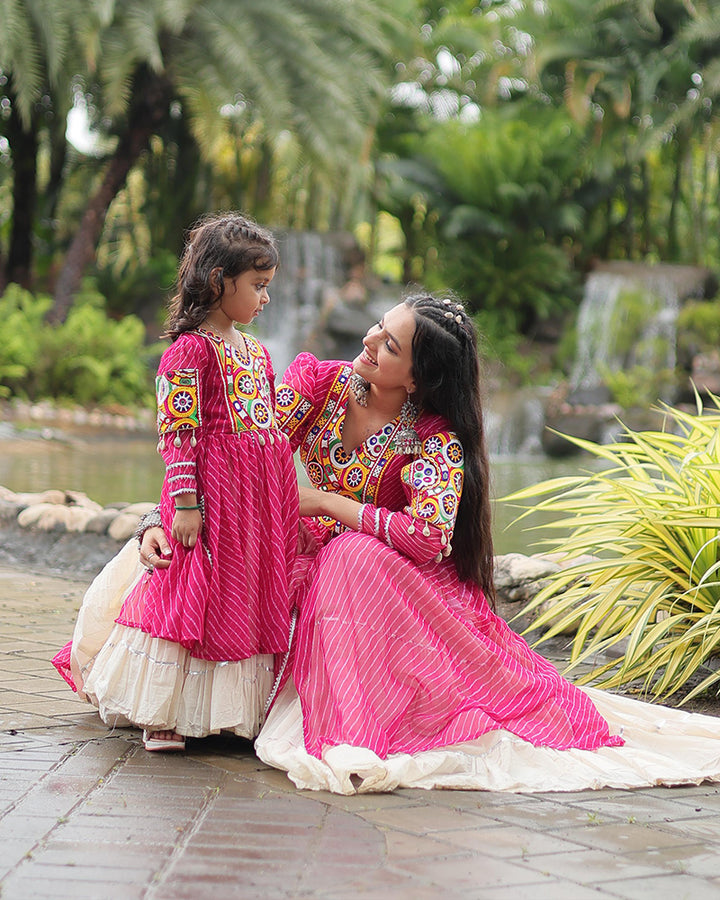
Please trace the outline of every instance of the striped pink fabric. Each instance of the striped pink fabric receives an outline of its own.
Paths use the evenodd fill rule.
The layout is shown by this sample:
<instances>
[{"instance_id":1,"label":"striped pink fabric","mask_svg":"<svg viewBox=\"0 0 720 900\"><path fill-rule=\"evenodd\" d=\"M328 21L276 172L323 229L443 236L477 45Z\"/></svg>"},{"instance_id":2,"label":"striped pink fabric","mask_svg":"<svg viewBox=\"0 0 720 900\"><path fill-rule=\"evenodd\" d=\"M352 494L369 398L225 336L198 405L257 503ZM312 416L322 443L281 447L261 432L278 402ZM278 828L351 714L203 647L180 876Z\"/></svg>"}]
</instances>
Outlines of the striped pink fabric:
<instances>
[{"instance_id":1,"label":"striped pink fabric","mask_svg":"<svg viewBox=\"0 0 720 900\"><path fill-rule=\"evenodd\" d=\"M304 524L320 542L308 541L296 564L296 602L300 611L291 670L302 704L306 750L319 758L325 746L344 743L369 748L382 757L394 752L414 752L466 741L502 727L533 743L560 749L621 745L586 695L565 680L491 609L479 587L459 580L451 556L436 563L435 556L441 548L439 528L408 530L407 508L413 498L401 475L410 459L396 454L384 466L373 496L358 498L367 501L360 533L348 531L332 538L310 519ZM308 401L304 405L288 403L296 411L291 431L305 463L330 472L329 449L341 427L348 393L337 403L336 380L343 364L319 362L306 354L290 367L278 392L290 389ZM447 430L447 422L424 415L416 425L422 439ZM385 528L390 512L394 514L387 533Z\"/></svg>"},{"instance_id":2,"label":"striped pink fabric","mask_svg":"<svg viewBox=\"0 0 720 900\"><path fill-rule=\"evenodd\" d=\"M178 431L181 446L175 447L173 433L165 434L163 454L168 470L162 490L161 511L164 528L169 540L174 509L171 475L178 460L193 462L199 496L205 501L202 539L189 551L173 541L172 565L149 574L125 603L117 621L182 645L198 658L213 660L241 660L257 653L283 652L288 644L290 602L288 579L295 559L298 515L297 478L289 442L275 427L236 429L239 416L237 395L250 397L245 405L251 414L273 408L272 369L264 347L247 337L251 357L242 368L236 358L228 372L218 362L217 344L206 334L191 333L178 338L164 354L158 372L198 371L200 425ZM253 407L254 393L263 402Z\"/></svg>"}]
</instances>

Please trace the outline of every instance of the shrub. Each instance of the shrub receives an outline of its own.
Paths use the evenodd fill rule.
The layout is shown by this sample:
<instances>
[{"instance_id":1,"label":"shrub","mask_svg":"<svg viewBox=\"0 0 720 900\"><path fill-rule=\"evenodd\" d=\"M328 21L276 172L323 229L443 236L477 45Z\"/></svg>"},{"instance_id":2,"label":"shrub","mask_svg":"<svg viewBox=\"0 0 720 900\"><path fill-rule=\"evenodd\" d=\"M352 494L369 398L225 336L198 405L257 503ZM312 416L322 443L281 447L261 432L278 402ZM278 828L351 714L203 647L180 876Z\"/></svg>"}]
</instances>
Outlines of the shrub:
<instances>
[{"instance_id":1,"label":"shrub","mask_svg":"<svg viewBox=\"0 0 720 900\"><path fill-rule=\"evenodd\" d=\"M0 319L3 324L3 338L0 344L0 398L15 395L28 397L32 391L32 374L38 366L41 334L44 328L44 317L52 305L51 299L47 297L35 297L15 284L10 284L0 299Z\"/></svg>"},{"instance_id":2,"label":"shrub","mask_svg":"<svg viewBox=\"0 0 720 900\"><path fill-rule=\"evenodd\" d=\"M720 645L720 594L718 536L720 525L720 402L714 397L715 409L703 415L699 399L697 415L664 406L669 422L678 432L625 432L624 439L613 445L601 445L571 437L572 442L605 462L605 470L582 476L549 480L504 499L526 506L522 518L540 510L551 519L540 527L561 533L541 543L563 555L568 566L555 574L522 613L542 610L531 627L543 632L538 644L569 629L575 629L568 672L589 661L595 667L578 682L598 681L602 687L613 688L634 683L657 699L685 691L683 702L714 687L720 693L720 670L712 663ZM596 657L613 647L618 656L597 665ZM539 501L531 508L524 504L530 499Z\"/></svg>"},{"instance_id":3,"label":"shrub","mask_svg":"<svg viewBox=\"0 0 720 900\"><path fill-rule=\"evenodd\" d=\"M120 404L125 406L150 405L153 399L151 357L159 352L157 347L145 345L145 326L136 316L127 316L117 321L106 317L104 298L87 283L77 297L64 323L52 326L43 320L52 305L50 298L34 296L12 284L0 301L0 313L12 329L12 340L3 343L0 353L0 391L3 396L17 395L32 400L48 398L88 405Z\"/></svg>"},{"instance_id":4,"label":"shrub","mask_svg":"<svg viewBox=\"0 0 720 900\"><path fill-rule=\"evenodd\" d=\"M679 349L688 354L717 350L720 345L720 303L717 299L710 301L689 301L684 304L679 313L677 322Z\"/></svg>"}]
</instances>

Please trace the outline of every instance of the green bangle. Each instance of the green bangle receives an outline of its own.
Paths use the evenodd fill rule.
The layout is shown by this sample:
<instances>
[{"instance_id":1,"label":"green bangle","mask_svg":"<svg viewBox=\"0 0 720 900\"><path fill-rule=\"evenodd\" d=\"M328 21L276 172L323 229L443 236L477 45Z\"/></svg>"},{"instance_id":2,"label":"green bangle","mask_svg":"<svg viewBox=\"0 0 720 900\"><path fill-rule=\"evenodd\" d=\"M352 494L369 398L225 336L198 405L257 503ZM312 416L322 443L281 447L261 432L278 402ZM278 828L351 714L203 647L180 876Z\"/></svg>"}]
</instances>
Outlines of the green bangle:
<instances>
[{"instance_id":1,"label":"green bangle","mask_svg":"<svg viewBox=\"0 0 720 900\"><path fill-rule=\"evenodd\" d=\"M201 507L198 503L197 505L183 506L175 506L175 510L196 510L201 509Z\"/></svg>"}]
</instances>

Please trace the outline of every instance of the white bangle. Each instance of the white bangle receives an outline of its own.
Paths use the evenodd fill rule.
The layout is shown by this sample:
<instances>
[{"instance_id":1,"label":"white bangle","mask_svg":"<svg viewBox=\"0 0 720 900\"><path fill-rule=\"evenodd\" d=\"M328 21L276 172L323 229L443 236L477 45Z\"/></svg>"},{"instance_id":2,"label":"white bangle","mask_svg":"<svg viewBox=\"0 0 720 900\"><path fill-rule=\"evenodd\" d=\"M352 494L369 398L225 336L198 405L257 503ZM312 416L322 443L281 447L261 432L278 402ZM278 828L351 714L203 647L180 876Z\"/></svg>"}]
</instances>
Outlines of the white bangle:
<instances>
[{"instance_id":1,"label":"white bangle","mask_svg":"<svg viewBox=\"0 0 720 900\"><path fill-rule=\"evenodd\" d=\"M358 513L357 526L357 531L360 532L363 530L363 517L365 509L365 504L362 504L359 509Z\"/></svg>"},{"instance_id":2,"label":"white bangle","mask_svg":"<svg viewBox=\"0 0 720 900\"><path fill-rule=\"evenodd\" d=\"M384 529L385 538L386 542L390 548L394 549L390 534L390 523L391 519L394 514L393 512L390 512L387 517L385 522Z\"/></svg>"},{"instance_id":3,"label":"white bangle","mask_svg":"<svg viewBox=\"0 0 720 900\"><path fill-rule=\"evenodd\" d=\"M375 537L380 538L380 508L376 506L374 517L374 527L373 532Z\"/></svg>"}]
</instances>

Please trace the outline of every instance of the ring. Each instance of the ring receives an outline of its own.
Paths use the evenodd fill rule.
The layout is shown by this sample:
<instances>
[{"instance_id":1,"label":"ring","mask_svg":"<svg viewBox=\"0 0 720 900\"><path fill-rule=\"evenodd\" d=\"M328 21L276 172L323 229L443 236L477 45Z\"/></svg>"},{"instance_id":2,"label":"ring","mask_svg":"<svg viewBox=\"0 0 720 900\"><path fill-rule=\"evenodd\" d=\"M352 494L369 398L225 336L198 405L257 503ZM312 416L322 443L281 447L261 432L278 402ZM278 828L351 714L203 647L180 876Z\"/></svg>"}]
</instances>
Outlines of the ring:
<instances>
[{"instance_id":1,"label":"ring","mask_svg":"<svg viewBox=\"0 0 720 900\"><path fill-rule=\"evenodd\" d=\"M151 553L147 555L148 561L157 555L153 552L151 552Z\"/></svg>"}]
</instances>

